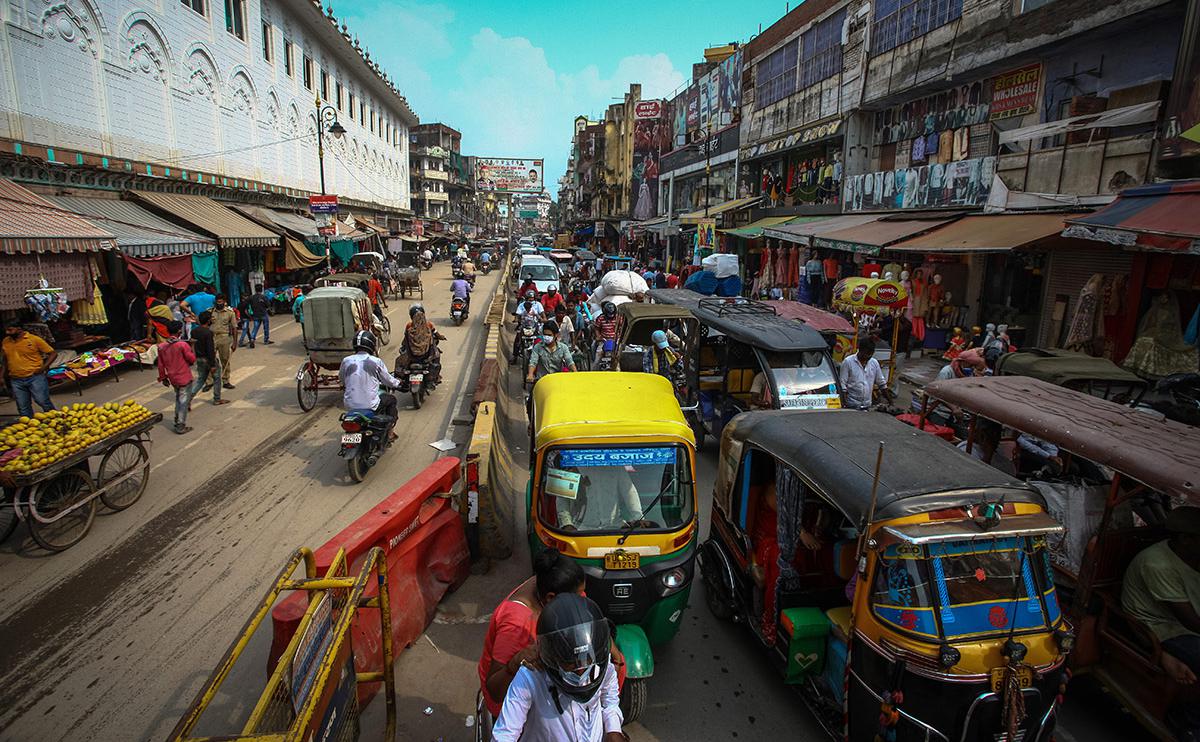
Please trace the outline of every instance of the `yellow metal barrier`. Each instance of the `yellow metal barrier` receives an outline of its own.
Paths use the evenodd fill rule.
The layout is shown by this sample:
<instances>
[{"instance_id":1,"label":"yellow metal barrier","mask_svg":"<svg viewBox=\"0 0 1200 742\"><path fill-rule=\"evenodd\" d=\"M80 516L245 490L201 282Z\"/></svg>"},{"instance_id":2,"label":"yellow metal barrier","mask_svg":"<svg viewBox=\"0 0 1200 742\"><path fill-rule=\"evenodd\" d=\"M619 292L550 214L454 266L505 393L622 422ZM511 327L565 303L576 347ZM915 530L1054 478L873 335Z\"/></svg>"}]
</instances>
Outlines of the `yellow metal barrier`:
<instances>
[{"instance_id":1,"label":"yellow metal barrier","mask_svg":"<svg viewBox=\"0 0 1200 742\"><path fill-rule=\"evenodd\" d=\"M339 549L325 575L317 577L314 553L305 547L296 551L279 573L273 585L222 660L169 737L172 742L206 742L218 740L253 740L257 742L296 742L324 738L328 730L319 727L341 721L339 740L357 739L357 684L384 682L385 689L386 721L384 740L394 739L396 722L391 621L386 562L383 551L377 547L367 552L357 577L347 577L346 553ZM280 656L240 733L196 736L194 731L214 702L252 638L284 591L303 590L309 594L309 605L297 629ZM357 612L363 609L379 609L383 670L356 674L351 658L351 632ZM340 693L353 710L349 717L327 718L324 714ZM364 597L373 575L379 591L376 596ZM305 566L305 580L292 579L302 561Z\"/></svg>"}]
</instances>

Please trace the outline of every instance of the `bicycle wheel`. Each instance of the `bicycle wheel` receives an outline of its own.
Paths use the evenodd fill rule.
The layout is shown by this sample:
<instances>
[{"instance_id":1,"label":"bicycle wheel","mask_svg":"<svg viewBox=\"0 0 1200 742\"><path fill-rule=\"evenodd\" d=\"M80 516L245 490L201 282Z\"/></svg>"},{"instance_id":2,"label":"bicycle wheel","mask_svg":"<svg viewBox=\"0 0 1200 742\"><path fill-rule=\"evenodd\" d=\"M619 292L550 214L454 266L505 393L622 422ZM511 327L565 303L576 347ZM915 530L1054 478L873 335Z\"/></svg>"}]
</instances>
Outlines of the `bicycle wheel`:
<instances>
[{"instance_id":1,"label":"bicycle wheel","mask_svg":"<svg viewBox=\"0 0 1200 742\"><path fill-rule=\"evenodd\" d=\"M105 506L114 511L124 510L136 502L142 495L146 488L150 472L148 454L141 442L132 438L120 443L105 453L100 462L97 478L98 487L103 491L99 498Z\"/></svg>"},{"instance_id":2,"label":"bicycle wheel","mask_svg":"<svg viewBox=\"0 0 1200 742\"><path fill-rule=\"evenodd\" d=\"M87 533L93 523L97 507L96 498L88 499L95 490L91 477L80 469L69 469L50 481L39 486L32 498L29 523L32 536L38 544L50 551L62 551L79 542ZM85 503L67 512L70 508L86 499Z\"/></svg>"},{"instance_id":3,"label":"bicycle wheel","mask_svg":"<svg viewBox=\"0 0 1200 742\"><path fill-rule=\"evenodd\" d=\"M312 365L306 365L298 375L297 382L297 394L298 402L302 410L306 412L312 410L316 403L318 392L318 381L314 369Z\"/></svg>"}]
</instances>

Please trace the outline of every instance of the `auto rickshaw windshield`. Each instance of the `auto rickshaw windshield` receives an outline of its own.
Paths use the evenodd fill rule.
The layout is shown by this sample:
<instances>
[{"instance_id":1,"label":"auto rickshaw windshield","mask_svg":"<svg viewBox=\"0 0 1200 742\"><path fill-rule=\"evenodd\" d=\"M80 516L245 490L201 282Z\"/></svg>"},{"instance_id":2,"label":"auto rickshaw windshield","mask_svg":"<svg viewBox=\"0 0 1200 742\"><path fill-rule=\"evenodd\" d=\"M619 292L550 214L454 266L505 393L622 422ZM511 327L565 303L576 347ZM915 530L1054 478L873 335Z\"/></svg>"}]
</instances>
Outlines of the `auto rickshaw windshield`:
<instances>
[{"instance_id":1,"label":"auto rickshaw windshield","mask_svg":"<svg viewBox=\"0 0 1200 742\"><path fill-rule=\"evenodd\" d=\"M763 355L771 369L776 386L785 390L784 395L793 395L814 392L826 392L836 394L836 383L834 371L828 362L824 353L819 351L779 352L763 351Z\"/></svg>"},{"instance_id":2,"label":"auto rickshaw windshield","mask_svg":"<svg viewBox=\"0 0 1200 742\"><path fill-rule=\"evenodd\" d=\"M882 553L875 570L871 600L872 608L879 620L898 629L928 639L953 640L1042 630L1056 626L1061 617L1043 537L1007 537L995 539L957 541L920 546L905 543L889 545Z\"/></svg>"},{"instance_id":3,"label":"auto rickshaw windshield","mask_svg":"<svg viewBox=\"0 0 1200 742\"><path fill-rule=\"evenodd\" d=\"M690 522L694 515L690 468L687 449L683 446L664 445L633 447L553 447L545 454L540 485L539 516L549 527L586 533L617 533L628 524L640 522L638 531L671 531L680 529Z\"/></svg>"}]
</instances>

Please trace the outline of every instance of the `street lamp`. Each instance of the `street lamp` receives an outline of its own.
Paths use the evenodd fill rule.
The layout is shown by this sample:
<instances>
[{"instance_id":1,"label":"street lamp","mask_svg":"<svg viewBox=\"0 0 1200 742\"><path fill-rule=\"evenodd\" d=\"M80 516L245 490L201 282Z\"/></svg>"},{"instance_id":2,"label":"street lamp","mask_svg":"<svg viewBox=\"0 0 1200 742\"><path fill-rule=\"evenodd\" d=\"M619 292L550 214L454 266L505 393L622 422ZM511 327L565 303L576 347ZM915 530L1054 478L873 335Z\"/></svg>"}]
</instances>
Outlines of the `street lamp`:
<instances>
[{"instance_id":1,"label":"street lamp","mask_svg":"<svg viewBox=\"0 0 1200 742\"><path fill-rule=\"evenodd\" d=\"M317 138L321 194L325 196L326 192L323 159L324 154L323 137L326 131L337 139L341 138L346 132L345 128L341 125L337 118L337 110L333 105L329 104L322 105L321 99L318 95L315 100L317 119Z\"/></svg>"}]
</instances>

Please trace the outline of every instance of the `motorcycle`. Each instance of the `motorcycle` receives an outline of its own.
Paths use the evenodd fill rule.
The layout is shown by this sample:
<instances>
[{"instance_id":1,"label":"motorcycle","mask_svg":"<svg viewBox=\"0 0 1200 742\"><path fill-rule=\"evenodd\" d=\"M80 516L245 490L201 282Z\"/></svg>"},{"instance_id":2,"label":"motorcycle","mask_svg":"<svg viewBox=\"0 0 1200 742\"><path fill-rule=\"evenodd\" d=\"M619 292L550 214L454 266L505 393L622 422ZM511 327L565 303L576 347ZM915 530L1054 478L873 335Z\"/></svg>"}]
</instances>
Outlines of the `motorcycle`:
<instances>
[{"instance_id":1,"label":"motorcycle","mask_svg":"<svg viewBox=\"0 0 1200 742\"><path fill-rule=\"evenodd\" d=\"M616 341L611 339L596 340L595 347L600 349L600 353L595 370L600 371L610 371L613 367L613 362L616 345Z\"/></svg>"},{"instance_id":2,"label":"motorcycle","mask_svg":"<svg viewBox=\"0 0 1200 742\"><path fill-rule=\"evenodd\" d=\"M432 379L427 380L431 370L427 363L414 361L409 363L402 378L405 383L401 390L411 393L414 409L420 409L429 392L433 389Z\"/></svg>"},{"instance_id":3,"label":"motorcycle","mask_svg":"<svg viewBox=\"0 0 1200 742\"><path fill-rule=\"evenodd\" d=\"M464 272L461 267L454 267L452 271L452 279L460 279L464 278Z\"/></svg>"},{"instance_id":4,"label":"motorcycle","mask_svg":"<svg viewBox=\"0 0 1200 742\"><path fill-rule=\"evenodd\" d=\"M516 339L516 345L514 349L513 362L518 365L523 369L527 368L529 359L535 339L535 332L533 326L523 326L518 328Z\"/></svg>"},{"instance_id":5,"label":"motorcycle","mask_svg":"<svg viewBox=\"0 0 1200 742\"><path fill-rule=\"evenodd\" d=\"M377 463L382 452L390 446L388 431L392 419L388 416L362 410L351 410L341 415L340 421L343 432L341 438L341 446L338 455L347 459L348 473L354 482L362 482L368 470Z\"/></svg>"},{"instance_id":6,"label":"motorcycle","mask_svg":"<svg viewBox=\"0 0 1200 742\"><path fill-rule=\"evenodd\" d=\"M428 259L423 256L419 258L418 263L419 267L422 271L426 271L431 269L433 264L433 259Z\"/></svg>"},{"instance_id":7,"label":"motorcycle","mask_svg":"<svg viewBox=\"0 0 1200 742\"><path fill-rule=\"evenodd\" d=\"M464 298L458 297L453 297L450 309L451 317L456 326L460 326L468 316L469 310L468 302Z\"/></svg>"},{"instance_id":8,"label":"motorcycle","mask_svg":"<svg viewBox=\"0 0 1200 742\"><path fill-rule=\"evenodd\" d=\"M481 264L481 270L483 275L488 275L491 270L491 266L490 262Z\"/></svg>"}]
</instances>

